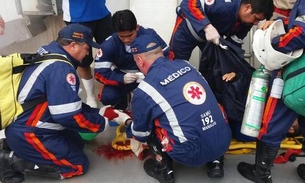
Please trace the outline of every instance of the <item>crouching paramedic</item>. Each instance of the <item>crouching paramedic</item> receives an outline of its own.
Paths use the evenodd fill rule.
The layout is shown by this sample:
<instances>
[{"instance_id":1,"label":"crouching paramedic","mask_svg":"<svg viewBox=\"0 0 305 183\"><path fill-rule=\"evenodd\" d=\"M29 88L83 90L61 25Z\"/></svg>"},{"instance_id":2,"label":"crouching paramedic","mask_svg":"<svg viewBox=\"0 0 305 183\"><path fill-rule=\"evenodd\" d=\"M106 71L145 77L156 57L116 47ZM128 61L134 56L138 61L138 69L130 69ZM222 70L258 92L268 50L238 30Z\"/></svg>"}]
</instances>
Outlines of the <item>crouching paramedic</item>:
<instances>
[{"instance_id":1,"label":"crouching paramedic","mask_svg":"<svg viewBox=\"0 0 305 183\"><path fill-rule=\"evenodd\" d=\"M150 28L145 28L137 23L137 19L132 11L126 9L118 11L113 14L113 25L115 33L105 40L101 45L103 51L102 55L97 54L95 61L95 76L96 80L102 83L98 98L99 98L103 105L111 105L118 109L122 109L123 110L128 109L131 97L130 93L137 87L141 79L138 74L142 75L136 65L130 52L130 45L133 39L142 35L153 35L162 45L164 53L170 57L171 49L165 42L156 32L156 31Z\"/></svg>"},{"instance_id":2,"label":"crouching paramedic","mask_svg":"<svg viewBox=\"0 0 305 183\"><path fill-rule=\"evenodd\" d=\"M172 160L190 167L200 166L221 156L227 151L231 140L231 131L217 102L215 97L206 81L195 68L190 65L187 61L179 60L170 61L164 57L160 45L154 37L147 35L142 35L134 40L131 45L131 52L138 67L145 76L144 80L140 83L134 94L132 101L132 111L133 121L126 118L127 131L127 136L133 137L142 142L147 142L153 158L145 161L144 165L144 169L146 173L160 182L167 183L175 182L172 164Z\"/></svg>"},{"instance_id":3,"label":"crouching paramedic","mask_svg":"<svg viewBox=\"0 0 305 183\"><path fill-rule=\"evenodd\" d=\"M91 30L79 24L70 24L62 29L59 33L57 40L44 47L44 49L51 53L56 53L66 57L69 61L65 62L59 61L47 61L27 67L23 74L18 91L18 102L24 103L40 97L46 98L44 102L38 104L34 107L21 113L5 130L6 139L2 139L1 144L9 144L0 148L0 181L4 183L19 183L23 181L25 172L61 179L84 174L88 171L89 161L83 151L84 143L78 132L101 132L105 130L108 125L108 120L116 120L119 112L115 113L113 109L107 106L100 109L93 108L81 102L79 95L79 80L77 76L75 67L88 53L90 46L97 48L100 46L92 41L92 37Z\"/></svg>"}]
</instances>

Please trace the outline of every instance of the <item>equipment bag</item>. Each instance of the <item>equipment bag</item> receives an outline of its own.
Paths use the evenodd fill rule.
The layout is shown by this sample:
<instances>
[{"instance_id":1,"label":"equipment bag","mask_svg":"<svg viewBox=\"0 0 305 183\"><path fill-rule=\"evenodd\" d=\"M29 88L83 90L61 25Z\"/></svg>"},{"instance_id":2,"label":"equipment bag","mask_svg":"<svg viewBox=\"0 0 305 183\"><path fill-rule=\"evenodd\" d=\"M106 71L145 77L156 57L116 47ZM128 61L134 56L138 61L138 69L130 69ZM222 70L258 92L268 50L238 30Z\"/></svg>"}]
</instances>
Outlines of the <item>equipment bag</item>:
<instances>
[{"instance_id":1,"label":"equipment bag","mask_svg":"<svg viewBox=\"0 0 305 183\"><path fill-rule=\"evenodd\" d=\"M302 55L302 56L285 66L283 74L284 84L283 90L282 97L284 104L290 108L294 111L303 116L305 116L305 54Z\"/></svg>"},{"instance_id":2,"label":"equipment bag","mask_svg":"<svg viewBox=\"0 0 305 183\"><path fill-rule=\"evenodd\" d=\"M203 48L199 66L200 73L204 76L211 88L217 100L224 108L230 125L232 130L232 136L240 141L252 141L254 137L249 137L244 135L240 133L241 126L247 98L248 90L253 73L255 69L244 59L244 50L227 40L220 38L221 47L210 42L206 42ZM237 76L232 81L228 82L223 81L222 77L225 73L235 72Z\"/></svg>"},{"instance_id":3,"label":"equipment bag","mask_svg":"<svg viewBox=\"0 0 305 183\"><path fill-rule=\"evenodd\" d=\"M205 77L211 88L219 103L223 105L229 120L237 121L241 124L243 117L247 96L248 90L250 83L252 75L255 69L243 58L245 52L240 48L226 40L220 39L221 44L225 47L221 47L209 42L205 43L205 46L202 52L199 68L200 73ZM223 81L222 77L225 73L235 72L236 76L233 81L227 82Z\"/></svg>"},{"instance_id":4,"label":"equipment bag","mask_svg":"<svg viewBox=\"0 0 305 183\"><path fill-rule=\"evenodd\" d=\"M39 63L47 61L60 61L65 62L73 66L70 62L64 55L56 54L52 54L40 55L36 53L34 54L24 54L16 53L6 56L0 56L0 117L1 115L0 122L0 130L5 128L14 121L14 119L24 111L30 109L34 107L38 104L47 100L43 97L21 104L18 101L17 94L19 86L24 69L28 66Z\"/></svg>"}]
</instances>

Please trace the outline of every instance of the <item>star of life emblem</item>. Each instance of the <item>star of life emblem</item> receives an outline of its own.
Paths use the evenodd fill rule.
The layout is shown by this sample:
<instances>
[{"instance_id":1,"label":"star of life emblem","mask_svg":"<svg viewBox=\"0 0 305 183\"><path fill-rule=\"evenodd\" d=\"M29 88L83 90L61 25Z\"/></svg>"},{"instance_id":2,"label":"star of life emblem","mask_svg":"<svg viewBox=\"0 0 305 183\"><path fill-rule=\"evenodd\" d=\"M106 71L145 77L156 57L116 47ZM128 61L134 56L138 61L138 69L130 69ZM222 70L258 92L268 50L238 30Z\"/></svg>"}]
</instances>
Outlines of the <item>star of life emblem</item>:
<instances>
[{"instance_id":1,"label":"star of life emblem","mask_svg":"<svg viewBox=\"0 0 305 183\"><path fill-rule=\"evenodd\" d=\"M204 88L203 88L201 84L192 81L185 84L183 88L183 94L186 100L195 105L200 105L204 103L206 99L206 92Z\"/></svg>"},{"instance_id":2,"label":"star of life emblem","mask_svg":"<svg viewBox=\"0 0 305 183\"><path fill-rule=\"evenodd\" d=\"M73 73L69 73L68 75L67 73L66 80L70 85L76 85L76 77Z\"/></svg>"},{"instance_id":3,"label":"star of life emblem","mask_svg":"<svg viewBox=\"0 0 305 183\"><path fill-rule=\"evenodd\" d=\"M102 50L100 49L98 49L96 56L96 57L101 58L103 54Z\"/></svg>"},{"instance_id":4,"label":"star of life emblem","mask_svg":"<svg viewBox=\"0 0 305 183\"><path fill-rule=\"evenodd\" d=\"M205 4L207 5L211 5L214 4L215 1L213 0L205 0Z\"/></svg>"}]
</instances>

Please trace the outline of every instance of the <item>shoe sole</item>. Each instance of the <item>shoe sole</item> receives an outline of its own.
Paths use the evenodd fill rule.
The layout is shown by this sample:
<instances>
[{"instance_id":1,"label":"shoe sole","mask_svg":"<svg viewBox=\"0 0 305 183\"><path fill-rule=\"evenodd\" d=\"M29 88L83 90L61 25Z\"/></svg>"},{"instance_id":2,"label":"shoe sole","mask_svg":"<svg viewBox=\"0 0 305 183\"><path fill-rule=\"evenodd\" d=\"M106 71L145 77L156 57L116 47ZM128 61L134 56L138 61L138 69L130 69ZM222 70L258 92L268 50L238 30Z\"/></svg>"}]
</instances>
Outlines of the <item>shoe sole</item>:
<instances>
[{"instance_id":1,"label":"shoe sole","mask_svg":"<svg viewBox=\"0 0 305 183\"><path fill-rule=\"evenodd\" d=\"M155 176L153 175L155 174L151 173L152 172L148 170L150 170L154 167L149 164L151 163L144 163L144 170L146 173L148 175L153 178L157 180L161 183L175 183L175 180L168 181L164 181L160 180ZM148 161L147 159L146 161Z\"/></svg>"},{"instance_id":2,"label":"shoe sole","mask_svg":"<svg viewBox=\"0 0 305 183\"><path fill-rule=\"evenodd\" d=\"M209 172L208 171L208 176L211 178L223 178L224 176L224 171L219 169L217 170L213 170Z\"/></svg>"},{"instance_id":3,"label":"shoe sole","mask_svg":"<svg viewBox=\"0 0 305 183\"><path fill-rule=\"evenodd\" d=\"M305 168L300 166L300 164L297 168L297 173L299 177L303 180L305 180L304 171L305 173Z\"/></svg>"}]
</instances>

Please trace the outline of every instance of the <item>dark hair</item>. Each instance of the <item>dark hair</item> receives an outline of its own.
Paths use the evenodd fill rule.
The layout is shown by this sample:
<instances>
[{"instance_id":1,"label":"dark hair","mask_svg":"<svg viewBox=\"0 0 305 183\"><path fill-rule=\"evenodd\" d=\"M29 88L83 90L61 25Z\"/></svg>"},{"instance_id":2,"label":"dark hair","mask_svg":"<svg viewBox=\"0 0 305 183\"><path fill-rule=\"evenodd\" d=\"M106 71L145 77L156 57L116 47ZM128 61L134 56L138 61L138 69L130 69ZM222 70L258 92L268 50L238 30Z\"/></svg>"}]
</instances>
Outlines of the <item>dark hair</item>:
<instances>
[{"instance_id":1,"label":"dark hair","mask_svg":"<svg viewBox=\"0 0 305 183\"><path fill-rule=\"evenodd\" d=\"M242 0L242 4L250 4L252 8L252 14L256 13L257 14L263 13L264 14L266 19L269 20L272 16L274 8L273 0Z\"/></svg>"},{"instance_id":2,"label":"dark hair","mask_svg":"<svg viewBox=\"0 0 305 183\"><path fill-rule=\"evenodd\" d=\"M125 10L121 10L114 13L112 19L113 27L115 32L126 31L132 31L136 29L137 25L137 21L135 16L133 12L127 9Z\"/></svg>"}]
</instances>

